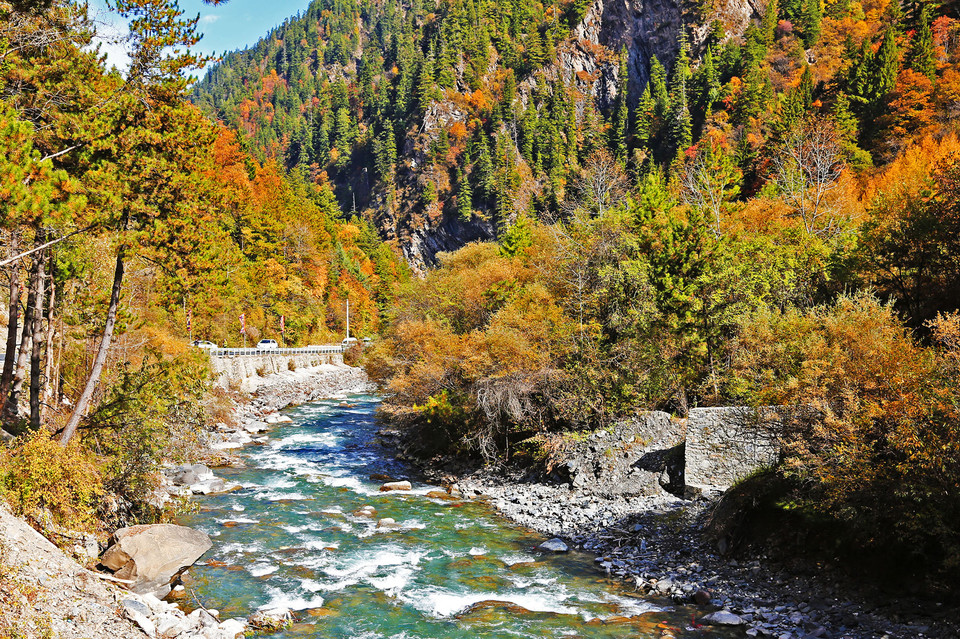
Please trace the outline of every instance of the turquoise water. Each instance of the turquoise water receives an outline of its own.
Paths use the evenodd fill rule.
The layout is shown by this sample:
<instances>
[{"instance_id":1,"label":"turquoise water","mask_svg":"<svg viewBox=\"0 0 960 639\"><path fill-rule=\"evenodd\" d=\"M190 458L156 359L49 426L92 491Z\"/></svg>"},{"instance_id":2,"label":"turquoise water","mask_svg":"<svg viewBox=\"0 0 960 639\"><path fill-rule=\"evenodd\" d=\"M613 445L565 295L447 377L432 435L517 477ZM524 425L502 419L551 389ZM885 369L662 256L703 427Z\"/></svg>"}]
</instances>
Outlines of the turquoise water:
<instances>
[{"instance_id":1,"label":"turquoise water","mask_svg":"<svg viewBox=\"0 0 960 639\"><path fill-rule=\"evenodd\" d=\"M690 620L691 611L641 599L596 569L590 555L544 555L533 550L545 538L513 525L481 502L443 500L426 496L434 487L414 483L413 491L381 493L375 475L406 478L409 470L374 444L376 397L352 396L347 399L316 402L286 412L295 421L275 428L267 445L250 446L239 452L247 468L217 470L220 475L244 485L239 492L197 498L201 511L182 518L181 523L210 533L215 545L184 581L206 607L220 609L222 618L244 617L261 607L286 607L295 611L299 623L275 637L362 638L657 637L669 626L679 637ZM377 518L394 518L400 527L394 530L377 529ZM352 514L367 504L377 509L376 518Z\"/></svg>"}]
</instances>

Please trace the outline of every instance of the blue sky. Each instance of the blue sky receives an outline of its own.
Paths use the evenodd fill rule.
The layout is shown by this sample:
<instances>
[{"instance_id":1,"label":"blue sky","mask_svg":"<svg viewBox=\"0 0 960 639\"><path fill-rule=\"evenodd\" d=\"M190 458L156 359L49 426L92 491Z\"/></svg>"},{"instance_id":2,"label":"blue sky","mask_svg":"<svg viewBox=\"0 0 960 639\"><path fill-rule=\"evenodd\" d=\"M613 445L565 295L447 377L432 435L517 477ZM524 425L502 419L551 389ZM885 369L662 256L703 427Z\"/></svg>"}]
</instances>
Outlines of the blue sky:
<instances>
[{"instance_id":1,"label":"blue sky","mask_svg":"<svg viewBox=\"0 0 960 639\"><path fill-rule=\"evenodd\" d=\"M220 54L254 44L273 27L283 22L287 18L306 8L311 0L231 0L217 6L206 5L199 0L181 0L179 4L187 18L200 14L199 31L205 35L195 49L199 52L209 54ZM118 17L105 11L105 0L90 0L92 12L102 23L102 31L107 37L103 45L110 63L124 67L122 45L110 42L111 36L115 38L124 33L124 26Z\"/></svg>"},{"instance_id":2,"label":"blue sky","mask_svg":"<svg viewBox=\"0 0 960 639\"><path fill-rule=\"evenodd\" d=\"M180 5L188 18L200 13L199 29L205 35L196 49L205 53L221 53L245 47L254 43L273 27L279 25L287 18L305 9L309 4L309 0L233 0L217 6L206 5L199 0L181 0Z\"/></svg>"}]
</instances>

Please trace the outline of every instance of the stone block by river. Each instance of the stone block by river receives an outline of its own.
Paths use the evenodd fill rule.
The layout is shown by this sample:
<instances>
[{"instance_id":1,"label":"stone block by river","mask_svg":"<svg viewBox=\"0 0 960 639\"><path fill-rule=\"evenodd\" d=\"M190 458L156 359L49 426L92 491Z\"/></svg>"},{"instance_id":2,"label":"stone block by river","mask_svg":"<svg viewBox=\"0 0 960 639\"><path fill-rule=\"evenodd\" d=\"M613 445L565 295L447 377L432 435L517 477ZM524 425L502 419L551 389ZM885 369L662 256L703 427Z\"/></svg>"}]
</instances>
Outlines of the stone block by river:
<instances>
[{"instance_id":1,"label":"stone block by river","mask_svg":"<svg viewBox=\"0 0 960 639\"><path fill-rule=\"evenodd\" d=\"M590 493L617 495L656 495L665 490L682 490L684 424L682 420L675 419L665 412L651 411L618 423L611 428L594 432L584 441L576 443L565 455L565 463L556 470L559 479L569 481L573 488Z\"/></svg>"},{"instance_id":2,"label":"stone block by river","mask_svg":"<svg viewBox=\"0 0 960 639\"><path fill-rule=\"evenodd\" d=\"M681 495L688 487L698 490L723 490L760 468L777 464L779 453L777 435L782 415L776 409L765 408L760 411L745 407L692 408L687 419L675 418L664 412L652 411L618 423L608 429L598 430L568 449L561 464L554 470L554 480L569 482L572 488L583 493L622 496L653 496L667 492Z\"/></svg>"},{"instance_id":3,"label":"stone block by river","mask_svg":"<svg viewBox=\"0 0 960 639\"><path fill-rule=\"evenodd\" d=\"M778 426L782 419L777 409L763 408L758 411L747 407L691 408L687 422L684 477L686 485L698 489L724 489L761 468L775 465L778 461L780 449L777 437Z\"/></svg>"}]
</instances>

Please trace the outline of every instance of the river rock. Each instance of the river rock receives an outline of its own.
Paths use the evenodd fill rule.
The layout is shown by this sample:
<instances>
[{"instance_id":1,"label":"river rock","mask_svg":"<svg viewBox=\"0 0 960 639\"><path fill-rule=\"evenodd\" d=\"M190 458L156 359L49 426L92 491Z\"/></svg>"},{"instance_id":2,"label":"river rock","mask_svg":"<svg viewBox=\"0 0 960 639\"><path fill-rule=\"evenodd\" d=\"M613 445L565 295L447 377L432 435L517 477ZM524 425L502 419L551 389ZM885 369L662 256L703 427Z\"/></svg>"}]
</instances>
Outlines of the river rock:
<instances>
[{"instance_id":1,"label":"river rock","mask_svg":"<svg viewBox=\"0 0 960 639\"><path fill-rule=\"evenodd\" d=\"M377 525L377 529L391 530L400 528L400 525L392 518L383 518L378 521Z\"/></svg>"},{"instance_id":2,"label":"river rock","mask_svg":"<svg viewBox=\"0 0 960 639\"><path fill-rule=\"evenodd\" d=\"M711 599L711 596L709 592L704 590L700 590L695 593L693 598L695 603L700 606L705 606L709 604Z\"/></svg>"},{"instance_id":3,"label":"river rock","mask_svg":"<svg viewBox=\"0 0 960 639\"><path fill-rule=\"evenodd\" d=\"M735 614L727 610L720 610L706 615L699 620L705 624L716 625L729 625L734 626L744 624L743 620Z\"/></svg>"},{"instance_id":4,"label":"river rock","mask_svg":"<svg viewBox=\"0 0 960 639\"><path fill-rule=\"evenodd\" d=\"M218 630L230 639L236 639L239 637L245 636L248 624L242 619L233 618L225 621L219 625Z\"/></svg>"},{"instance_id":5,"label":"river rock","mask_svg":"<svg viewBox=\"0 0 960 639\"><path fill-rule=\"evenodd\" d=\"M190 486L191 492L194 494L205 494L220 493L226 491L226 483L221 479L215 478L208 481L196 483Z\"/></svg>"},{"instance_id":6,"label":"river rock","mask_svg":"<svg viewBox=\"0 0 960 639\"><path fill-rule=\"evenodd\" d=\"M430 491L425 495L427 498L436 499L447 501L454 501L458 499L451 494L444 491L434 490L435 491Z\"/></svg>"},{"instance_id":7,"label":"river rock","mask_svg":"<svg viewBox=\"0 0 960 639\"><path fill-rule=\"evenodd\" d=\"M198 609L186 616L193 626L201 628L215 628L218 624L217 619L204 609Z\"/></svg>"},{"instance_id":8,"label":"river rock","mask_svg":"<svg viewBox=\"0 0 960 639\"><path fill-rule=\"evenodd\" d=\"M277 632L284 629L294 621L290 609L282 608L271 609L259 610L248 617L248 623L250 627L256 630L266 632Z\"/></svg>"},{"instance_id":9,"label":"river rock","mask_svg":"<svg viewBox=\"0 0 960 639\"><path fill-rule=\"evenodd\" d=\"M132 590L140 594L150 593L161 598L170 592L170 582L213 546L208 535L193 529L172 524L136 525L120 529L112 535L116 542L102 555L101 564L116 572L116 578L133 580Z\"/></svg>"},{"instance_id":10,"label":"river rock","mask_svg":"<svg viewBox=\"0 0 960 639\"><path fill-rule=\"evenodd\" d=\"M388 482L383 484L380 488L380 492L399 491L407 491L412 490L412 484L408 481L399 481L395 482Z\"/></svg>"},{"instance_id":11,"label":"river rock","mask_svg":"<svg viewBox=\"0 0 960 639\"><path fill-rule=\"evenodd\" d=\"M130 599L126 599L121 603L125 616L132 621L149 637L155 637L157 631L154 623L150 618L153 614L149 607L141 602Z\"/></svg>"},{"instance_id":12,"label":"river rock","mask_svg":"<svg viewBox=\"0 0 960 639\"><path fill-rule=\"evenodd\" d=\"M157 636L165 638L172 638L177 637L191 629L190 625L184 617L169 613L162 613L157 616L155 621Z\"/></svg>"},{"instance_id":13,"label":"river rock","mask_svg":"<svg viewBox=\"0 0 960 639\"><path fill-rule=\"evenodd\" d=\"M540 544L537 548L542 551L548 552L561 553L568 552L569 549L566 543L562 539L554 538Z\"/></svg>"},{"instance_id":14,"label":"river rock","mask_svg":"<svg viewBox=\"0 0 960 639\"><path fill-rule=\"evenodd\" d=\"M244 429L249 433L253 434L257 434L268 430L269 427L267 423L262 421L254 421L244 425Z\"/></svg>"},{"instance_id":15,"label":"river rock","mask_svg":"<svg viewBox=\"0 0 960 639\"><path fill-rule=\"evenodd\" d=\"M353 512L353 516L361 517L374 518L377 513L376 509L370 505L365 505Z\"/></svg>"}]
</instances>

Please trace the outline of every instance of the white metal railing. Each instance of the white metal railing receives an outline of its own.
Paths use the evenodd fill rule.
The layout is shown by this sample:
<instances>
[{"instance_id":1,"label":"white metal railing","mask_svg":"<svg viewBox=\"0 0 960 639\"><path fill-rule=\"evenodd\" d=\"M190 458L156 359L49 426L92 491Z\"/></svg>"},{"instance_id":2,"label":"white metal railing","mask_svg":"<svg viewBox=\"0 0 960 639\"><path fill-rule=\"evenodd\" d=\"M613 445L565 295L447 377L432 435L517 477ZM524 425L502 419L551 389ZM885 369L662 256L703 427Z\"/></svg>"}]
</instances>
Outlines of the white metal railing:
<instances>
[{"instance_id":1,"label":"white metal railing","mask_svg":"<svg viewBox=\"0 0 960 639\"><path fill-rule=\"evenodd\" d=\"M277 355L320 354L338 354L343 352L343 347L340 345L324 345L311 347L289 348L258 349L254 347L250 348L224 348L210 349L210 357L231 357L244 356Z\"/></svg>"}]
</instances>

